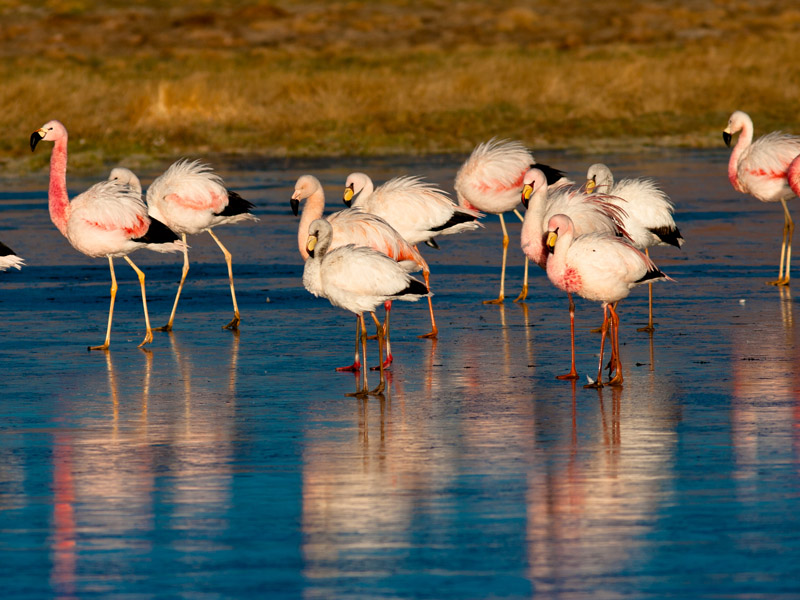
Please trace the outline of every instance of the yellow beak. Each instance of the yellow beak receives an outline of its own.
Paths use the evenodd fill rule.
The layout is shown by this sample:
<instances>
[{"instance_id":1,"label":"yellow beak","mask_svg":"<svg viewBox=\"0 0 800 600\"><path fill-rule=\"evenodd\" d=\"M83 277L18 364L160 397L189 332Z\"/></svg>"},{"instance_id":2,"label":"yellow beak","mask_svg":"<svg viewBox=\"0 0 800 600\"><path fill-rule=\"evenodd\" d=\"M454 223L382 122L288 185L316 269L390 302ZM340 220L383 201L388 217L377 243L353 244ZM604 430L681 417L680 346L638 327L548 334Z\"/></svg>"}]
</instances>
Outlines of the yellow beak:
<instances>
[{"instance_id":1,"label":"yellow beak","mask_svg":"<svg viewBox=\"0 0 800 600\"><path fill-rule=\"evenodd\" d=\"M596 182L593 180L588 180L586 184L586 192L591 194L596 187Z\"/></svg>"},{"instance_id":2,"label":"yellow beak","mask_svg":"<svg viewBox=\"0 0 800 600\"><path fill-rule=\"evenodd\" d=\"M345 189L343 196L343 200L346 202L350 202L354 195L354 193L353 189L349 187Z\"/></svg>"},{"instance_id":3,"label":"yellow beak","mask_svg":"<svg viewBox=\"0 0 800 600\"><path fill-rule=\"evenodd\" d=\"M318 240L317 237L312 235L308 237L306 249L309 253L313 252Z\"/></svg>"},{"instance_id":4,"label":"yellow beak","mask_svg":"<svg viewBox=\"0 0 800 600\"><path fill-rule=\"evenodd\" d=\"M549 248L554 248L555 245L558 237L557 233L553 231L552 231L548 233L546 244Z\"/></svg>"},{"instance_id":5,"label":"yellow beak","mask_svg":"<svg viewBox=\"0 0 800 600\"><path fill-rule=\"evenodd\" d=\"M533 189L531 185L529 184L525 184L522 191L522 196L526 201L529 200L531 195L532 195Z\"/></svg>"}]
</instances>

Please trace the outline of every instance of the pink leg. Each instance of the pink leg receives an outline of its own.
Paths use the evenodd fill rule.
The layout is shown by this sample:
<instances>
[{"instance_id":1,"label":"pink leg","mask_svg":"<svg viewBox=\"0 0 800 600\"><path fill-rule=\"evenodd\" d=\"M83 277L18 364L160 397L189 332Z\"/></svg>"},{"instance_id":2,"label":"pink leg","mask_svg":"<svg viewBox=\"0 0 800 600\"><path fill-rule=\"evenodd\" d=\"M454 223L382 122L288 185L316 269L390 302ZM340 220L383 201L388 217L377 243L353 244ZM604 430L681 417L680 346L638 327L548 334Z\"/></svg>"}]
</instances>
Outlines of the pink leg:
<instances>
[{"instance_id":1,"label":"pink leg","mask_svg":"<svg viewBox=\"0 0 800 600\"><path fill-rule=\"evenodd\" d=\"M575 380L579 377L576 370L575 363L575 351L574 328L574 302L571 293L568 293L569 303L570 326L571 340L571 371L566 374L557 376L556 378L562 380Z\"/></svg>"},{"instance_id":2,"label":"pink leg","mask_svg":"<svg viewBox=\"0 0 800 600\"><path fill-rule=\"evenodd\" d=\"M354 362L352 365L343 367L337 367L335 371L344 372L359 372L361 365L359 358L360 327L360 320L358 316L357 318L356 336L355 343L355 349Z\"/></svg>"},{"instance_id":3,"label":"pink leg","mask_svg":"<svg viewBox=\"0 0 800 600\"><path fill-rule=\"evenodd\" d=\"M604 315L601 331L601 341L599 362L597 380L593 383L588 384L583 387L587 388L603 388L602 378L604 347L604 346L609 324L608 313L608 305L604 303L603 305Z\"/></svg>"},{"instance_id":4,"label":"pink leg","mask_svg":"<svg viewBox=\"0 0 800 600\"><path fill-rule=\"evenodd\" d=\"M384 306L386 313L383 328L383 332L386 350L386 357L382 364L384 369L388 368L391 364L393 360L393 356L391 352L390 339L389 333L390 315L392 305L392 301L385 301ZM378 370L382 367L379 365L369 368L372 370Z\"/></svg>"}]
</instances>

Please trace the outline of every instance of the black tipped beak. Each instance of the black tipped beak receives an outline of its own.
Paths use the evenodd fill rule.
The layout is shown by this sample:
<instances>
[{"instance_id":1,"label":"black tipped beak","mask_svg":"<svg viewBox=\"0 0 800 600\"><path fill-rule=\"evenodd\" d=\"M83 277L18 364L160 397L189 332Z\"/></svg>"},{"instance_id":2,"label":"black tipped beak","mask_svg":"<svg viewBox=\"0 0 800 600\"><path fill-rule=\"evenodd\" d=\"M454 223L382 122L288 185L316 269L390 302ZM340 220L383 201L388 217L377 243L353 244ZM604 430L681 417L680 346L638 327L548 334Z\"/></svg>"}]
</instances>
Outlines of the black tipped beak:
<instances>
[{"instance_id":1,"label":"black tipped beak","mask_svg":"<svg viewBox=\"0 0 800 600\"><path fill-rule=\"evenodd\" d=\"M527 198L523 195L521 199L521 203L527 211L529 203L529 199Z\"/></svg>"},{"instance_id":2,"label":"black tipped beak","mask_svg":"<svg viewBox=\"0 0 800 600\"><path fill-rule=\"evenodd\" d=\"M42 138L39 132L37 131L33 133L32 133L30 137L30 144L32 153L35 149L37 145L41 140Z\"/></svg>"},{"instance_id":3,"label":"black tipped beak","mask_svg":"<svg viewBox=\"0 0 800 600\"><path fill-rule=\"evenodd\" d=\"M727 147L730 147L732 139L732 135L729 133L725 132L724 131L722 135L725 143Z\"/></svg>"},{"instance_id":4,"label":"black tipped beak","mask_svg":"<svg viewBox=\"0 0 800 600\"><path fill-rule=\"evenodd\" d=\"M352 200L343 200L343 203L347 206L345 207L350 208L352 203Z\"/></svg>"},{"instance_id":5,"label":"black tipped beak","mask_svg":"<svg viewBox=\"0 0 800 600\"><path fill-rule=\"evenodd\" d=\"M294 215L297 216L299 212L299 200L292 198L290 201L291 208Z\"/></svg>"}]
</instances>

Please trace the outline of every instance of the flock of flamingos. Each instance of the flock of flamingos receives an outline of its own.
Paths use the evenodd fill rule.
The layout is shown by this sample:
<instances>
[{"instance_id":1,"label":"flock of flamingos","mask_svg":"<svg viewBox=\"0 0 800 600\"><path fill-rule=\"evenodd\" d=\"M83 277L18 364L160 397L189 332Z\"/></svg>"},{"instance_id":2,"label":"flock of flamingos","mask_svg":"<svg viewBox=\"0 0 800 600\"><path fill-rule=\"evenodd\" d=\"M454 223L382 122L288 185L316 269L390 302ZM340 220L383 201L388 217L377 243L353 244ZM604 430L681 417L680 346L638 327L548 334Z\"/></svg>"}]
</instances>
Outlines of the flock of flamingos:
<instances>
[{"instance_id":1,"label":"flock of flamingos","mask_svg":"<svg viewBox=\"0 0 800 600\"><path fill-rule=\"evenodd\" d=\"M342 197L348 208L323 217L325 200L322 185L313 175L303 175L297 181L290 205L296 216L304 201L298 233L298 248L305 261L303 284L309 292L357 315L354 363L339 369L363 372L356 395L379 394L385 389L384 370L392 361L389 327L391 304L394 300L414 301L427 297L432 331L420 337L436 337L437 331L430 290L429 267L417 248L423 243L436 248L436 237L479 228L484 213L498 214L503 232L503 253L499 295L486 303L503 303L506 260L509 238L503 214L513 211L522 222L521 247L526 257L524 285L517 301L527 297L529 259L545 269L552 284L568 294L572 355L571 370L558 379L578 379L575 363L573 293L602 304L604 313L597 378L586 387L623 384L616 305L637 285L650 283L650 308L648 330L652 331L652 282L671 279L650 260L649 247L663 245L682 246L683 240L673 218L673 203L650 178L615 180L604 164L591 165L585 182L577 186L557 169L538 163L521 142L495 139L479 144L459 169L454 182L457 204L442 190L418 177L399 176L376 188L365 173L352 173L347 179ZM182 274L169 320L160 330L171 330L181 292L189 269L187 235L208 232L223 251L228 270L235 317L224 327L236 330L240 320L233 279L231 254L213 231L216 226L253 219L252 204L224 186L223 179L199 161L179 160L153 182L143 198L141 183L129 169L120 168L70 201L66 184L68 132L62 123L54 119L35 131L29 140L33 151L41 140L53 142L50 164L49 209L52 222L77 250L91 257L107 257L111 275L111 298L105 342L89 350L108 350L117 285L112 259L122 256L139 275L147 331L141 346L153 340L145 293L145 275L127 255L140 248L184 254ZM800 137L775 131L753 141L753 121L744 111L733 112L722 135L728 147L736 133L740 135L729 159L728 176L734 188L763 202L781 202L785 218L778 279L767 283L789 286L793 224L786 201L800 194ZM377 328L381 379L377 388L369 390L358 352L366 356L365 312L369 312ZM23 266L22 259L0 242L0 269ZM611 347L607 381L603 384L603 355L607 336ZM381 303L387 309L383 324L374 313ZM421 270L424 281L410 276ZM517 210L520 203L526 208L524 216Z\"/></svg>"}]
</instances>

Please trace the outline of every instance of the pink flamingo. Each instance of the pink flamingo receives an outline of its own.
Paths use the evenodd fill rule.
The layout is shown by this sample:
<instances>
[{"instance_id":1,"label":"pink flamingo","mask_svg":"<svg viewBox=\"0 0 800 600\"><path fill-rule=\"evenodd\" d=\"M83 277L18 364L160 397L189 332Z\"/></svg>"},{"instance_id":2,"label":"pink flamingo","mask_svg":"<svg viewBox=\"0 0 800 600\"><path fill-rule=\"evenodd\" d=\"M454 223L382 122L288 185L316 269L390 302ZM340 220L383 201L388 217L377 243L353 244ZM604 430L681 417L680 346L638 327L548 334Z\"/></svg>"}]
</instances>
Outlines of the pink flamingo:
<instances>
[{"instance_id":1,"label":"pink flamingo","mask_svg":"<svg viewBox=\"0 0 800 600\"><path fill-rule=\"evenodd\" d=\"M236 298L232 269L232 255L213 231L213 227L241 222L247 220L258 221L250 212L255 206L235 192L225 188L223 180L207 165L200 162L183 159L174 163L148 187L146 198L149 214L164 223L171 229L180 235L185 245L187 236L207 232L221 249L227 266L234 313L233 319L222 327L237 331L240 321L240 315ZM168 323L156 330L171 331L181 292L189 270L188 246L184 246L184 259L181 278Z\"/></svg>"},{"instance_id":2,"label":"pink flamingo","mask_svg":"<svg viewBox=\"0 0 800 600\"><path fill-rule=\"evenodd\" d=\"M425 272L429 271L428 265L416 249L407 242L402 236L380 217L364 212L357 208L351 208L331 214L326 218L332 227L331 250L350 244L371 248L395 260L408 272L421 269ZM321 184L317 178L311 175L302 175L297 181L290 201L293 213L297 216L301 200L305 201L298 230L298 248L303 259L307 260L309 256L307 245L309 227L312 222L322 217L325 204L324 192ZM336 368L340 371L358 371L360 367L358 344L361 335L366 333L357 322L355 358L351 366ZM391 309L391 301L387 301L385 305L387 311L385 324L387 349L384 368L389 366L393 359L391 352L389 330L389 317ZM319 289L306 287L315 296L323 295Z\"/></svg>"},{"instance_id":3,"label":"pink flamingo","mask_svg":"<svg viewBox=\"0 0 800 600\"><path fill-rule=\"evenodd\" d=\"M366 331L363 313L369 311L376 325L379 351L380 385L370 393L367 389L366 370L362 371L362 386L355 395L381 394L385 388L383 345L384 330L374 313L377 305L395 300L414 301L430 294L426 284L411 277L402 265L385 254L368 247L349 244L333 248L334 228L330 220L316 219L309 225L305 251L310 255L305 264L303 278L305 287L317 295L327 298L333 304L356 314L361 328ZM366 333L362 337L363 352L366 357Z\"/></svg>"},{"instance_id":4,"label":"pink flamingo","mask_svg":"<svg viewBox=\"0 0 800 600\"><path fill-rule=\"evenodd\" d=\"M620 207L616 206L606 194L586 194L573 185L555 185L551 193L544 173L539 168L535 167L528 170L523 179L522 202L526 209L521 234L521 247L526 256L545 270L548 260L548 251L545 244L548 222L555 214L564 214L570 217L577 235L589 233L601 233L609 235L626 235L621 222L626 212ZM571 369L569 373L556 377L560 379L578 379L575 365L574 316L575 309L572 293L568 291L571 343Z\"/></svg>"},{"instance_id":5,"label":"pink flamingo","mask_svg":"<svg viewBox=\"0 0 800 600\"><path fill-rule=\"evenodd\" d=\"M132 187L115 180L101 181L70 201L67 194L66 177L68 136L66 128L58 120L51 120L31 135L30 144L32 152L40 141L45 140L54 142L50 163L49 200L49 210L52 222L77 250L91 257L108 257L111 276L111 297L105 342L99 346L89 347L89 350L107 350L110 343L110 336L117 285L113 263L113 257L124 257L137 274L140 284L146 327L146 335L139 347L151 342L153 337L148 314L145 290L145 275L127 255L133 251L144 247L160 252L179 252L185 247L178 239L177 235L159 221L148 217L146 205Z\"/></svg>"},{"instance_id":6,"label":"pink flamingo","mask_svg":"<svg viewBox=\"0 0 800 600\"><path fill-rule=\"evenodd\" d=\"M483 301L494 304L502 303L505 297L504 284L509 238L503 215L503 213L513 210L521 222L523 218L516 208L520 201L524 175L535 164L546 176L549 184L553 184L563 178L563 173L546 165L537 164L529 150L519 141L499 140L493 139L479 144L457 172L454 185L459 205L465 208L498 215L503 233L503 250L500 289L498 299ZM528 259L526 255L524 271L523 289L514 302L525 300L527 295L528 285Z\"/></svg>"},{"instance_id":7,"label":"pink flamingo","mask_svg":"<svg viewBox=\"0 0 800 600\"><path fill-rule=\"evenodd\" d=\"M665 279L670 280L646 255L629 244L622 238L603 233L590 233L576 236L574 223L568 216L559 214L552 217L548 223L546 244L552 253L547 262L547 276L555 286L568 293L576 293L589 300L602 302L604 314L597 380L584 387L602 387L603 354L606 335L609 327L609 310L611 314L612 357L609 367L609 374L616 372L607 384L620 385L623 381L622 368L619 356L618 316L616 312L617 303L629 295L631 288L646 282Z\"/></svg>"},{"instance_id":8,"label":"pink flamingo","mask_svg":"<svg viewBox=\"0 0 800 600\"><path fill-rule=\"evenodd\" d=\"M364 173L356 172L347 177L343 199L346 205L356 207L382 218L394 228L404 239L418 250L418 244L422 243L438 249L435 237L439 235L449 235L483 226L477 220L482 216L480 212L455 205L443 190L416 177L410 176L395 177L376 189L370 177ZM428 300L431 323L431 332L420 336L434 338L438 335L431 299L428 295ZM424 279L430 290L430 273L423 269Z\"/></svg>"},{"instance_id":9,"label":"pink flamingo","mask_svg":"<svg viewBox=\"0 0 800 600\"><path fill-rule=\"evenodd\" d=\"M0 241L0 270L6 270L13 267L19 270L24 264L24 260L19 257L12 249Z\"/></svg>"},{"instance_id":10,"label":"pink flamingo","mask_svg":"<svg viewBox=\"0 0 800 600\"><path fill-rule=\"evenodd\" d=\"M787 171L787 177L790 187L795 195L800 197L800 153L791 163Z\"/></svg>"},{"instance_id":11,"label":"pink flamingo","mask_svg":"<svg viewBox=\"0 0 800 600\"><path fill-rule=\"evenodd\" d=\"M800 137L779 132L772 132L753 141L754 129L752 119L743 111L736 111L731 116L723 133L723 138L727 146L730 146L733 134L741 132L729 159L728 177L732 185L737 191L750 194L762 202L781 202L785 217L778 279L766 283L781 286L790 285L791 246L794 226L786 201L797 195L789 185L787 172L790 164L800 152Z\"/></svg>"},{"instance_id":12,"label":"pink flamingo","mask_svg":"<svg viewBox=\"0 0 800 600\"><path fill-rule=\"evenodd\" d=\"M590 166L587 171L586 192L591 193L596 190L609 195L609 202L618 206L624 210L623 226L630 238L632 245L649 256L649 247L670 245L679 248L683 245L684 240L673 218L674 207L668 196L650 178L628 178L615 182L610 168L601 162ZM636 330L650 332L654 331L653 314L653 286L651 281L648 285L648 325Z\"/></svg>"}]
</instances>

